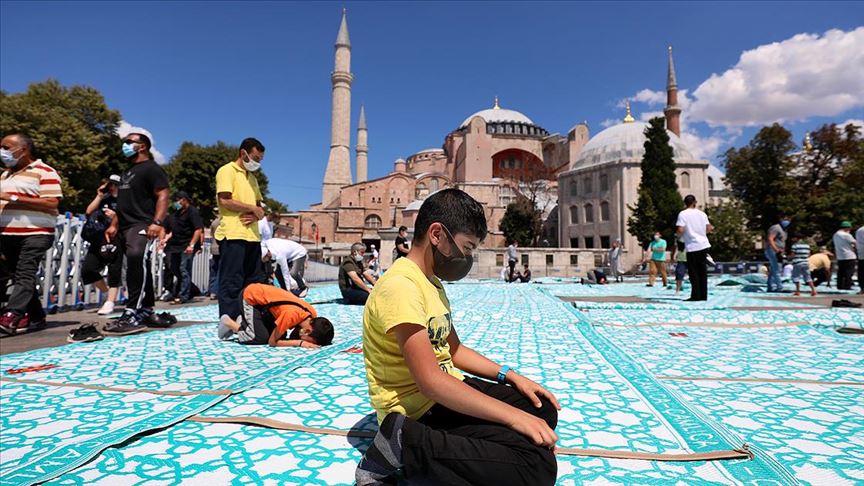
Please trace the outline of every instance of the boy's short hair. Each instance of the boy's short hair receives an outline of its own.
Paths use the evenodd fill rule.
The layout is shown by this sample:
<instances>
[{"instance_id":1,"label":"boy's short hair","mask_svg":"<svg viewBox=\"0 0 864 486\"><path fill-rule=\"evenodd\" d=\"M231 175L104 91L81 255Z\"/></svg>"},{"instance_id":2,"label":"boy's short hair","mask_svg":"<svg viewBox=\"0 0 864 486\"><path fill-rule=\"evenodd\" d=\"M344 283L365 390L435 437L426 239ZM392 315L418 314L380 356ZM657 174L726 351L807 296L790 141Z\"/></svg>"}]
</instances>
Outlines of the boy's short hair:
<instances>
[{"instance_id":1,"label":"boy's short hair","mask_svg":"<svg viewBox=\"0 0 864 486\"><path fill-rule=\"evenodd\" d=\"M431 224L437 222L443 224L454 237L458 233L470 234L477 237L481 240L485 239L487 232L487 225L484 211L482 206L468 194L458 189L449 188L437 192L429 196L420 207L415 223L414 239L418 241L424 241Z\"/></svg>"},{"instance_id":2,"label":"boy's short hair","mask_svg":"<svg viewBox=\"0 0 864 486\"><path fill-rule=\"evenodd\" d=\"M403 225L398 228L398 232L407 231L407 227Z\"/></svg>"},{"instance_id":3,"label":"boy's short hair","mask_svg":"<svg viewBox=\"0 0 864 486\"><path fill-rule=\"evenodd\" d=\"M311 320L312 332L308 335L314 339L316 344L323 346L329 345L332 343L334 335L334 328L331 322L327 318L321 317L317 317Z\"/></svg>"},{"instance_id":4,"label":"boy's short hair","mask_svg":"<svg viewBox=\"0 0 864 486\"><path fill-rule=\"evenodd\" d=\"M690 194L692 195L687 195L684 199L684 204L689 207L695 203L696 203L696 199L694 195Z\"/></svg>"}]
</instances>

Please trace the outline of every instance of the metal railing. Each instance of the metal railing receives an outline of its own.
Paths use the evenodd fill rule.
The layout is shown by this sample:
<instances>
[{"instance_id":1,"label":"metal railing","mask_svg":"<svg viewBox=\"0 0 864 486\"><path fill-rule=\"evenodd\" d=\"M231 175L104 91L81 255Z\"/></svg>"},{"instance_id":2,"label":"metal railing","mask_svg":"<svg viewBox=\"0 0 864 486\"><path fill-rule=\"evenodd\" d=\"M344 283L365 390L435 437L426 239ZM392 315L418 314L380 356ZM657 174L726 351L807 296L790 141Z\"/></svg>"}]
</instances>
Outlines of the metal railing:
<instances>
[{"instance_id":1,"label":"metal railing","mask_svg":"<svg viewBox=\"0 0 864 486\"><path fill-rule=\"evenodd\" d=\"M70 213L58 216L55 228L55 242L47 252L37 275L38 281L37 291L43 306L50 313L78 310L101 304L105 297L93 284L83 285L81 273L82 265L90 244L82 238L81 233L86 219L83 215L75 216ZM192 282L204 293L208 290L209 284L211 255L210 250L212 241L207 238L200 253L196 254L193 260ZM338 276L338 267L307 260L304 278L308 282L335 281ZM158 297L170 276L165 273L165 253L156 250L150 259L150 267L155 289ZM126 294L122 286L118 298L121 302ZM123 270L123 282L125 282L126 266L124 261ZM107 269L102 269L103 276L107 274Z\"/></svg>"}]
</instances>

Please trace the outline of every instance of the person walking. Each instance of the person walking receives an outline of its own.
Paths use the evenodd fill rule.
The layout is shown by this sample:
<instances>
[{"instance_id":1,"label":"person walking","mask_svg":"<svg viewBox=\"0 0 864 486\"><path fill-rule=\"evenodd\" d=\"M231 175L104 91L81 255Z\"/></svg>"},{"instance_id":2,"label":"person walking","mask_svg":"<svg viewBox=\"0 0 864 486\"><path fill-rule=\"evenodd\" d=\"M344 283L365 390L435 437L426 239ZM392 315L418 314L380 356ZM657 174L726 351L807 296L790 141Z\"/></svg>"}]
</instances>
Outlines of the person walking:
<instances>
[{"instance_id":1,"label":"person walking","mask_svg":"<svg viewBox=\"0 0 864 486\"><path fill-rule=\"evenodd\" d=\"M509 271L508 282L513 282L514 280L515 267L518 262L518 255L517 250L518 244L514 239L507 248L506 253L507 251L508 263Z\"/></svg>"},{"instance_id":2,"label":"person walking","mask_svg":"<svg viewBox=\"0 0 864 486\"><path fill-rule=\"evenodd\" d=\"M254 172L259 170L264 156L265 148L261 142L254 138L247 138L242 141L237 159L222 166L216 173L216 189L221 221L214 238L221 241L218 290L219 310L220 315L239 316L242 312L241 291L250 283L266 283L263 270L261 254L259 222L266 214L261 204L262 198Z\"/></svg>"},{"instance_id":3,"label":"person walking","mask_svg":"<svg viewBox=\"0 0 864 486\"><path fill-rule=\"evenodd\" d=\"M166 327L166 323L153 313L155 298L153 279L149 272L150 266L149 258L154 246L154 240L162 240L165 235L164 223L170 199L168 177L164 169L155 162L151 151L152 143L147 135L132 132L123 138L122 147L123 156L133 165L122 174L118 192L117 215L106 233L106 240L117 244L122 249L127 261L126 281L128 294L126 308L121 316L105 325L105 333L123 335L144 331L149 327Z\"/></svg>"},{"instance_id":4,"label":"person walking","mask_svg":"<svg viewBox=\"0 0 864 486\"><path fill-rule=\"evenodd\" d=\"M852 224L848 221L843 221L838 230L833 236L833 242L838 265L837 278L837 289L842 290L850 290L852 286L853 277L858 256L856 249L856 241L851 232Z\"/></svg>"},{"instance_id":5,"label":"person walking","mask_svg":"<svg viewBox=\"0 0 864 486\"><path fill-rule=\"evenodd\" d=\"M0 159L3 165L3 171L0 175L0 264L0 276L11 276L14 288L5 307L0 313L0 332L11 335L44 328L47 324L45 312L36 291L39 265L54 242L57 210L62 194L60 177L54 169L36 157L36 149L32 140L24 134L9 134L0 140ZM0 292L5 295L8 278L0 280Z\"/></svg>"},{"instance_id":6,"label":"person walking","mask_svg":"<svg viewBox=\"0 0 864 486\"><path fill-rule=\"evenodd\" d=\"M711 246L707 236L713 229L706 214L702 211L696 208L696 198L692 195L687 195L684 200L686 209L679 213L676 224L678 235L683 237L687 254L687 264L691 287L691 296L688 301L706 301L708 296L707 285L707 257Z\"/></svg>"},{"instance_id":7,"label":"person walking","mask_svg":"<svg viewBox=\"0 0 864 486\"><path fill-rule=\"evenodd\" d=\"M769 269L767 287L767 292L783 292L782 276L783 266L783 256L785 253L785 248L787 236L786 228L791 224L791 218L784 213L781 212L779 222L769 227L766 236L764 254L769 263Z\"/></svg>"},{"instance_id":8,"label":"person walking","mask_svg":"<svg viewBox=\"0 0 864 486\"><path fill-rule=\"evenodd\" d=\"M864 294L864 225L861 225L856 232L855 236L858 261L857 265L858 267L858 276L859 294Z\"/></svg>"},{"instance_id":9,"label":"person walking","mask_svg":"<svg viewBox=\"0 0 864 486\"><path fill-rule=\"evenodd\" d=\"M192 284L192 271L194 256L200 249L203 242L203 223L198 210L191 202L190 196L184 191L178 191L174 197L175 201L173 207L175 211L168 219L167 227L170 232L166 237L164 250L169 262L171 272L178 283L173 290L173 304L187 303L191 298Z\"/></svg>"},{"instance_id":10,"label":"person walking","mask_svg":"<svg viewBox=\"0 0 864 486\"><path fill-rule=\"evenodd\" d=\"M102 292L107 294L104 302L97 312L98 316L113 314L115 305L121 284L123 257L116 245L106 242L105 231L117 216L117 199L121 179L119 175L111 175L108 180L97 189L97 193L86 209L85 213L88 219L82 231L82 238L89 243L88 249L82 265L81 276L84 285L91 284ZM101 273L106 266L108 270L107 284Z\"/></svg>"},{"instance_id":11,"label":"person walking","mask_svg":"<svg viewBox=\"0 0 864 486\"><path fill-rule=\"evenodd\" d=\"M661 233L655 232L653 239L648 245L648 249L650 253L649 270L649 278L648 287L652 287L656 281L657 272L661 273L663 287L667 289L668 285L666 262L666 253L667 243L662 237Z\"/></svg>"},{"instance_id":12,"label":"person walking","mask_svg":"<svg viewBox=\"0 0 864 486\"><path fill-rule=\"evenodd\" d=\"M683 289L684 279L688 272L687 261L687 252L683 241L679 236L672 248L672 253L671 257L674 262L675 260L675 282L676 284L675 295L679 295Z\"/></svg>"},{"instance_id":13,"label":"person walking","mask_svg":"<svg viewBox=\"0 0 864 486\"><path fill-rule=\"evenodd\" d=\"M610 268L610 272L615 279L616 282L623 282L623 268L621 258L622 247L620 238L616 238L612 245L611 249L609 251L608 256Z\"/></svg>"}]
</instances>

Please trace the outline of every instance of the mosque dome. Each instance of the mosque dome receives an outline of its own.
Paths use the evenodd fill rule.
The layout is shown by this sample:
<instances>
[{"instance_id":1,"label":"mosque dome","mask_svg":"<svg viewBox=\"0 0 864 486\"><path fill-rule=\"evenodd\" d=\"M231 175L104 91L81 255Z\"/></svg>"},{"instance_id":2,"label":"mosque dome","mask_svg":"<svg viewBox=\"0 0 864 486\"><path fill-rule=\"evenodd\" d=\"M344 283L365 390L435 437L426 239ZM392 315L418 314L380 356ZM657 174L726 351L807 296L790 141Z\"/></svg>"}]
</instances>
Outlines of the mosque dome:
<instances>
[{"instance_id":1,"label":"mosque dome","mask_svg":"<svg viewBox=\"0 0 864 486\"><path fill-rule=\"evenodd\" d=\"M620 160L641 160L644 154L644 145L646 138L644 133L648 123L628 121L605 129L590 139L580 152L573 168L581 168L595 166ZM673 158L677 161L687 161L696 159L688 149L679 136L666 129L673 151Z\"/></svg>"},{"instance_id":2,"label":"mosque dome","mask_svg":"<svg viewBox=\"0 0 864 486\"><path fill-rule=\"evenodd\" d=\"M489 133L508 133L532 135L548 135L548 132L537 125L528 117L519 111L500 108L497 97L496 96L493 108L483 110L476 112L469 116L460 124L459 129L463 128L467 126L473 118L478 116L484 119L488 126L500 126L500 129L488 129Z\"/></svg>"}]
</instances>

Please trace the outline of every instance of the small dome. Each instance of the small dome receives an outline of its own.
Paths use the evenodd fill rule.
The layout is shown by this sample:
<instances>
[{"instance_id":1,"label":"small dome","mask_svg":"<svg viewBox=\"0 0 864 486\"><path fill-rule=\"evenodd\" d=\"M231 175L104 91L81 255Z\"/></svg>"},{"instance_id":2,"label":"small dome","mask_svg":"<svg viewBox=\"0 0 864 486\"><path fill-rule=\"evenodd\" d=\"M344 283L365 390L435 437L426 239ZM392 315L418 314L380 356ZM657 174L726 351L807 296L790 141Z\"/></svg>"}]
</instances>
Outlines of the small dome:
<instances>
[{"instance_id":1,"label":"small dome","mask_svg":"<svg viewBox=\"0 0 864 486\"><path fill-rule=\"evenodd\" d=\"M415 200L408 204L403 211L419 211L420 208L425 200L426 199L422 199L418 200Z\"/></svg>"},{"instance_id":2,"label":"small dome","mask_svg":"<svg viewBox=\"0 0 864 486\"><path fill-rule=\"evenodd\" d=\"M644 132L648 124L643 122L620 123L620 124L607 128L591 138L587 144L581 150L573 168L580 168L594 166L616 161L633 159L640 160L644 154L644 144L646 139ZM683 161L696 160L680 138L672 132L667 130L673 150L673 158L677 161Z\"/></svg>"}]
</instances>

